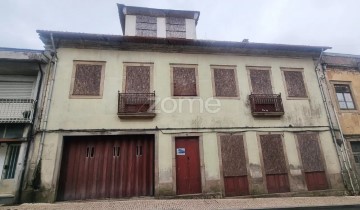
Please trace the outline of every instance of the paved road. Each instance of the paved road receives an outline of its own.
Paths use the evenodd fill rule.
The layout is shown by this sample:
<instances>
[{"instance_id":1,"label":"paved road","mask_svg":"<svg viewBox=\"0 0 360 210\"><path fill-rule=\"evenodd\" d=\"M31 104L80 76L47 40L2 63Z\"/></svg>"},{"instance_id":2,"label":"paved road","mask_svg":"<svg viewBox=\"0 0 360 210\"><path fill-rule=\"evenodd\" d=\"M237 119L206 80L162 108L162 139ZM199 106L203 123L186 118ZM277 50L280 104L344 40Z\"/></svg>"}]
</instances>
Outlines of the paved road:
<instances>
[{"instance_id":1,"label":"paved road","mask_svg":"<svg viewBox=\"0 0 360 210\"><path fill-rule=\"evenodd\" d=\"M290 209L297 210L302 209L306 210L313 209L321 210L326 209L343 209L347 210L354 209L360 209L360 196L340 196L338 197L332 196L330 197L299 197L277 198L266 198L216 199L183 199L161 200L151 198L120 200L106 200L86 201L64 202L59 202L52 204L24 204L16 206L6 206L0 207L1 210L10 209L10 210L45 209L53 210L68 209L80 210L119 209L177 209L256 209L265 209L269 208L278 209Z\"/></svg>"}]
</instances>

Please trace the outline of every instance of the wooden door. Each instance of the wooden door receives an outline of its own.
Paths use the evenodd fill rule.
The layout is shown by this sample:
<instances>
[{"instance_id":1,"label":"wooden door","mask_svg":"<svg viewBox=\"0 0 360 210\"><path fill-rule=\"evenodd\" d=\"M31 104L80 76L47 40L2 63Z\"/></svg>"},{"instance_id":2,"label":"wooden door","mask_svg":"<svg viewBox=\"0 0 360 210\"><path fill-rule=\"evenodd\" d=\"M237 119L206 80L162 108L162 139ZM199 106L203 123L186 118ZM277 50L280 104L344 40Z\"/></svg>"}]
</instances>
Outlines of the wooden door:
<instances>
[{"instance_id":1,"label":"wooden door","mask_svg":"<svg viewBox=\"0 0 360 210\"><path fill-rule=\"evenodd\" d=\"M249 195L249 187L248 183L245 153L244 144L242 135L220 135L221 148L221 152L223 172L225 193L225 196L232 196Z\"/></svg>"},{"instance_id":2,"label":"wooden door","mask_svg":"<svg viewBox=\"0 0 360 210\"><path fill-rule=\"evenodd\" d=\"M176 169L176 190L177 194L194 194L202 192L201 183L200 161L199 148L199 142L198 137L177 137L175 140Z\"/></svg>"},{"instance_id":3,"label":"wooden door","mask_svg":"<svg viewBox=\"0 0 360 210\"><path fill-rule=\"evenodd\" d=\"M286 163L281 136L282 135L276 134L272 134L270 135L260 135L260 140L263 159L265 173L266 175L266 180L268 193L276 193L289 192L290 188Z\"/></svg>"},{"instance_id":4,"label":"wooden door","mask_svg":"<svg viewBox=\"0 0 360 210\"><path fill-rule=\"evenodd\" d=\"M325 172L324 164L323 164L321 151L319 145L318 138L318 134L314 133L302 133L297 135L298 143L302 162L303 170L305 174L305 178L308 190L310 191L315 190L323 190L328 189L328 184Z\"/></svg>"},{"instance_id":5,"label":"wooden door","mask_svg":"<svg viewBox=\"0 0 360 210\"><path fill-rule=\"evenodd\" d=\"M65 137L64 146L63 158L59 183L58 200L79 200L88 199L111 198L129 197L138 196L149 196L153 195L154 177L153 178L154 170L154 139L152 135L126 135L122 136L94 136L72 137Z\"/></svg>"}]
</instances>

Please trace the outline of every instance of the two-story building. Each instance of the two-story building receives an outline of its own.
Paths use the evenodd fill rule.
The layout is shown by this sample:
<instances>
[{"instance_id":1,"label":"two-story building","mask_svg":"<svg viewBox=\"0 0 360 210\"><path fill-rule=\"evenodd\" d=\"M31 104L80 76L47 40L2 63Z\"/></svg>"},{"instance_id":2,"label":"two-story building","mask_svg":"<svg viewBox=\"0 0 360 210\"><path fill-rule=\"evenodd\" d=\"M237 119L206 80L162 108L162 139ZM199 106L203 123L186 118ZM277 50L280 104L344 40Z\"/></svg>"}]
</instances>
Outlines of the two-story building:
<instances>
[{"instance_id":1,"label":"two-story building","mask_svg":"<svg viewBox=\"0 0 360 210\"><path fill-rule=\"evenodd\" d=\"M321 53L329 47L256 43L201 40L196 39L196 27L200 13L196 11L185 11L143 8L118 5L123 36L49 31L38 31L46 49L52 50L57 59L51 71L53 80L49 82L50 89L47 93L48 104L44 107L45 119L36 140L30 169L39 169L40 173L28 172L38 175L27 180L40 180L34 201L52 202L58 200L73 200L143 196L168 196L197 195L213 197L283 193L290 195L344 193L342 170L332 136L315 70ZM23 192L23 201L29 200L34 191L30 186Z\"/></svg>"},{"instance_id":2,"label":"two-story building","mask_svg":"<svg viewBox=\"0 0 360 210\"><path fill-rule=\"evenodd\" d=\"M21 183L25 169L26 161L25 161L30 148L28 143L32 141L33 127L36 114L36 107L41 105L38 103L41 92L41 83L48 59L40 50L17 49L11 48L0 48L0 203L5 204L14 203L19 196Z\"/></svg>"},{"instance_id":3,"label":"two-story building","mask_svg":"<svg viewBox=\"0 0 360 210\"><path fill-rule=\"evenodd\" d=\"M333 123L337 129L338 137L339 141L344 143L344 152L347 156L343 160L351 163L349 167L351 173L356 172L353 176L355 186L359 188L357 180L359 179L360 171L360 119L359 114L360 92L360 56L356 55L352 55L332 53L325 53L322 57L322 68L325 73L326 78L329 104L331 103L333 113L332 114Z\"/></svg>"}]
</instances>

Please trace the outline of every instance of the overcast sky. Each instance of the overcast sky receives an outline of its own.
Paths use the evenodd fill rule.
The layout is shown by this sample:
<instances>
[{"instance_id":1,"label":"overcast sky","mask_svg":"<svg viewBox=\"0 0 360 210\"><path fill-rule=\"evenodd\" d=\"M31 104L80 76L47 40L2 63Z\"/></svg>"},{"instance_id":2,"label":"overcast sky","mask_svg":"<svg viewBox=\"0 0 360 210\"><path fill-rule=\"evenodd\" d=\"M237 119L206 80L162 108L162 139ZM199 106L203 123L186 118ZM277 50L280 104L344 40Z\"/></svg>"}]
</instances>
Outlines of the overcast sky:
<instances>
[{"instance_id":1,"label":"overcast sky","mask_svg":"<svg viewBox=\"0 0 360 210\"><path fill-rule=\"evenodd\" d=\"M251 42L272 43L329 46L333 48L331 52L351 54L360 54L360 0L224 0L220 1L210 0L97 0L0 0L0 47L8 47L42 49L43 45L35 30L39 29L76 32L110 34L122 35L116 3L121 3L127 5L167 9L194 10L200 11L200 16L197 28L197 35L198 39L241 41L246 38Z\"/></svg>"}]
</instances>

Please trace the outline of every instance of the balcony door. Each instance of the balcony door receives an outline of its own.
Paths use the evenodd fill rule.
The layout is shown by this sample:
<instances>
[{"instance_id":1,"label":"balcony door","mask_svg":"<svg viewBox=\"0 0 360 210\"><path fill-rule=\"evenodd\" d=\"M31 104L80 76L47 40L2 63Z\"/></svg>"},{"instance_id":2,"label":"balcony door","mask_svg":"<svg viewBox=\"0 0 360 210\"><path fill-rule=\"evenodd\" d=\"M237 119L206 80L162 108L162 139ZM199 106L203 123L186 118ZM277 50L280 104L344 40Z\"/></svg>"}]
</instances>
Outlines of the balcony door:
<instances>
[{"instance_id":1,"label":"balcony door","mask_svg":"<svg viewBox=\"0 0 360 210\"><path fill-rule=\"evenodd\" d=\"M266 68L251 68L249 69L249 73L251 84L251 89L253 94L273 94L271 79L270 73L270 69Z\"/></svg>"},{"instance_id":2,"label":"balcony door","mask_svg":"<svg viewBox=\"0 0 360 210\"><path fill-rule=\"evenodd\" d=\"M151 90L150 89L151 81L150 83L151 65L144 65L138 64L140 65L126 65L125 68L126 73L125 80L125 95L126 93L125 111L129 113L136 113L147 112L150 106L149 94Z\"/></svg>"}]
</instances>

